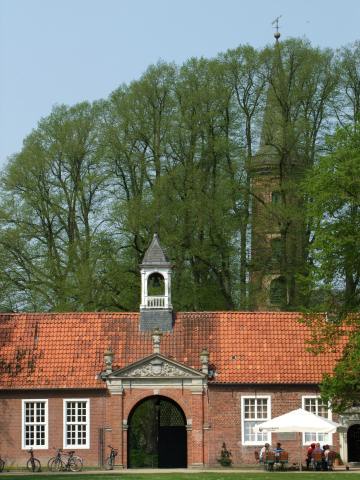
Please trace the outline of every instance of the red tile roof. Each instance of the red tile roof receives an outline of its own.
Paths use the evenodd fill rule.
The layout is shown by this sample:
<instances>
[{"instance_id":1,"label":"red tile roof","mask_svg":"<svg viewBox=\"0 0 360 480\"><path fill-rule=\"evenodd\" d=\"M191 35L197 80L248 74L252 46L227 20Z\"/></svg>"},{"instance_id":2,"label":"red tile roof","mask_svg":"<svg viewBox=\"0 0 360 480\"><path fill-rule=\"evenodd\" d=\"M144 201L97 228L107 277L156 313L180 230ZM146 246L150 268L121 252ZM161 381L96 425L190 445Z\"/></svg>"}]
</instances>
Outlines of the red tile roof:
<instances>
[{"instance_id":1,"label":"red tile roof","mask_svg":"<svg viewBox=\"0 0 360 480\"><path fill-rule=\"evenodd\" d=\"M123 367L152 353L151 332L139 332L139 313L71 313L25 314L0 314L0 389L49 388L105 388L104 382L97 377L104 367L102 354L110 346L115 354L114 363L115 367ZM174 330L163 335L160 350L162 354L193 368L200 369L199 355L204 346L210 352L209 362L215 366L216 372L215 382L228 383L278 383L287 384L320 382L323 371L330 371L340 353L321 354L315 357L307 351L305 341L310 336L306 326L298 322L299 313L273 312L188 312L175 314Z\"/></svg>"}]
</instances>

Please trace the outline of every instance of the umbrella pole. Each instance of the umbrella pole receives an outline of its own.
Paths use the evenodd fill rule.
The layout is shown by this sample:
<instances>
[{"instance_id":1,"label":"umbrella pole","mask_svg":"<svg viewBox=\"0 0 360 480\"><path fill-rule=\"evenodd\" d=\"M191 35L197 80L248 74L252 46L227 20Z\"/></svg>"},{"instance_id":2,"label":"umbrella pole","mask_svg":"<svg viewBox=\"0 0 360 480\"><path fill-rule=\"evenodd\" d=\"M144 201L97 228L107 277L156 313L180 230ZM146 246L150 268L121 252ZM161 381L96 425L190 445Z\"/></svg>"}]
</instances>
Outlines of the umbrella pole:
<instances>
[{"instance_id":1,"label":"umbrella pole","mask_svg":"<svg viewBox=\"0 0 360 480\"><path fill-rule=\"evenodd\" d=\"M299 463L299 471L302 471L302 434L303 433L299 432Z\"/></svg>"}]
</instances>

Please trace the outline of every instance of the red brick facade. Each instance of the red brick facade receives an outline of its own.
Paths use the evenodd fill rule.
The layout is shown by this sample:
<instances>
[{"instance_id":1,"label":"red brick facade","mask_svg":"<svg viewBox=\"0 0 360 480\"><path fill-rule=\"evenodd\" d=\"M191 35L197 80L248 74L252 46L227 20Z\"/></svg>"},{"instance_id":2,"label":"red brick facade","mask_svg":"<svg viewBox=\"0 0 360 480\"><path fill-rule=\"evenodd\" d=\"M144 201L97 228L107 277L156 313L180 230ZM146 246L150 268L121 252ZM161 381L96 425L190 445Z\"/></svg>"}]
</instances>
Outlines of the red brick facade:
<instances>
[{"instance_id":1,"label":"red brick facade","mask_svg":"<svg viewBox=\"0 0 360 480\"><path fill-rule=\"evenodd\" d=\"M8 465L25 465L28 455L26 449L22 449L22 399L48 399L48 449L35 449L37 457L44 465L55 452L54 448L63 447L63 399L86 398L90 400L90 446L85 449L77 449L77 453L83 457L87 466L98 466L108 453L107 445L111 444L119 449L117 464L127 468L127 427L129 415L138 402L149 396L154 395L154 391L135 389L118 394L110 394L105 391L84 390L72 391L42 391L2 392L0 400L1 422L0 453ZM255 463L254 451L260 446L243 445L241 397L271 396L271 418L302 406L302 396L312 396L317 394L317 387L291 386L261 386L219 385L212 386L205 392L193 392L177 389L162 389L155 393L174 400L183 411L187 420L187 463L190 468L209 466L216 467L223 441L231 452L234 466L250 465ZM296 463L299 458L299 438L296 434L283 440L284 436L272 434L272 444L280 440L290 453L290 461ZM334 448L339 449L338 435L333 435ZM305 459L306 448L304 445L302 455Z\"/></svg>"},{"instance_id":2,"label":"red brick facade","mask_svg":"<svg viewBox=\"0 0 360 480\"><path fill-rule=\"evenodd\" d=\"M330 372L342 349L321 355L315 359L305 348L309 333L307 327L299 321L299 314L282 312L184 312L175 314L172 331L163 332L159 355L155 353L152 332L139 330L139 313L0 314L0 397L1 419L0 453L8 465L25 465L28 455L21 436L24 429L23 400L47 399L46 449L33 446L37 456L45 465L56 449L64 447L65 415L65 401L80 399L89 407L87 422L88 444L73 448L84 458L86 466L98 466L108 454L109 443L120 450L115 463L125 468L128 464L129 419L134 408L145 398L156 396L171 399L181 410L185 419L186 437L186 465L191 468L219 465L218 460L223 441L231 452L234 466L254 463L254 451L262 446L257 442L244 444L243 401L245 397L266 397L269 419L302 406L302 396L316 396L324 367ZM282 441L290 453L290 462L298 462L299 438L288 438ZM114 355L110 367L104 364L104 354L110 347ZM205 371L201 357L204 347L208 352L208 361ZM155 374L157 360L165 368L159 376ZM339 448L338 435L333 435L334 448ZM276 442L279 438L273 434L271 441Z\"/></svg>"}]
</instances>

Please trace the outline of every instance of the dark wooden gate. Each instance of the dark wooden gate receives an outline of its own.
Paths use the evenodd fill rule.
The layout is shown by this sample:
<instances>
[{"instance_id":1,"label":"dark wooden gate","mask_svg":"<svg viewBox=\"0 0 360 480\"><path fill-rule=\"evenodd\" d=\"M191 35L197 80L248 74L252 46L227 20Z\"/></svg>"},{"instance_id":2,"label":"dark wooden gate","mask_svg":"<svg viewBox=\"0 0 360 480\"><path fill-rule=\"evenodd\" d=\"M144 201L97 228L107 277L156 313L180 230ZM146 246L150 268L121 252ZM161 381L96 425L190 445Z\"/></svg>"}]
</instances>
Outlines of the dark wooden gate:
<instances>
[{"instance_id":1,"label":"dark wooden gate","mask_svg":"<svg viewBox=\"0 0 360 480\"><path fill-rule=\"evenodd\" d=\"M179 406L175 402L165 397L155 396L144 400L137 405L132 412L129 418L128 443L128 468L185 468L187 465L187 440L185 415Z\"/></svg>"},{"instance_id":2,"label":"dark wooden gate","mask_svg":"<svg viewBox=\"0 0 360 480\"><path fill-rule=\"evenodd\" d=\"M351 462L360 462L360 424L356 424L349 427L347 435L348 451L348 461Z\"/></svg>"}]
</instances>

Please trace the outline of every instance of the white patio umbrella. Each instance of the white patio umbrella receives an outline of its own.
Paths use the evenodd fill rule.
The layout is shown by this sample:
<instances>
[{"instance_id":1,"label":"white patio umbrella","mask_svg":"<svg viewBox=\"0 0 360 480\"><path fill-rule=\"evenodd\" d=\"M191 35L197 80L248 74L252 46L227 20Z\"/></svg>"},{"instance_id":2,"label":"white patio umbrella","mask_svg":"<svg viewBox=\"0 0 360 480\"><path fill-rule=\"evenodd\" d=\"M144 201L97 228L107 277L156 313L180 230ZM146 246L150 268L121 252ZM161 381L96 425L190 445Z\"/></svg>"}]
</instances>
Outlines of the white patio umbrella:
<instances>
[{"instance_id":1,"label":"white patio umbrella","mask_svg":"<svg viewBox=\"0 0 360 480\"><path fill-rule=\"evenodd\" d=\"M253 429L254 433L263 432L296 433L314 432L321 433L334 433L343 429L344 427L337 423L320 416L314 414L303 409L299 408L265 422L256 425ZM302 469L301 452L301 435L300 437L300 455L299 468Z\"/></svg>"}]
</instances>

